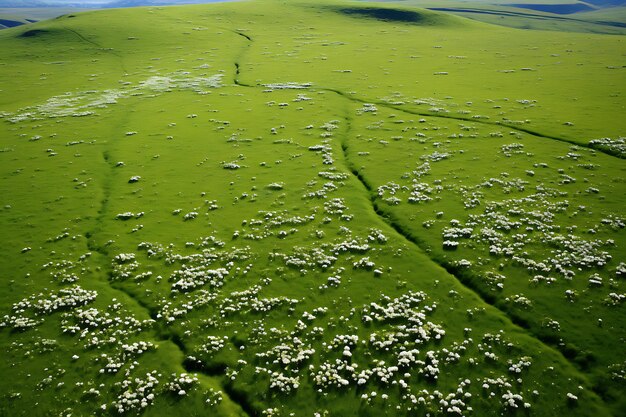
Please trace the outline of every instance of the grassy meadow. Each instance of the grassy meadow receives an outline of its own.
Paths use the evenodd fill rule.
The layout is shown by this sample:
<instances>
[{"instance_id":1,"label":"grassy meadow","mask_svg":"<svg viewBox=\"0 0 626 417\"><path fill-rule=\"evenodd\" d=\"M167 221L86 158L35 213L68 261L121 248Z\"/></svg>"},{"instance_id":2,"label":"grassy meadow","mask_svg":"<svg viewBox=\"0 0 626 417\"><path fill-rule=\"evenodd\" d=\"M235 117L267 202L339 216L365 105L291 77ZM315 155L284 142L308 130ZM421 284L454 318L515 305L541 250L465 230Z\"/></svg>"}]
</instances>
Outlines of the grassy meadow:
<instances>
[{"instance_id":1,"label":"grassy meadow","mask_svg":"<svg viewBox=\"0 0 626 417\"><path fill-rule=\"evenodd\" d=\"M626 202L624 40L623 35L515 29L391 3L259 0L188 6L117 9L72 14L0 32L0 280L0 347L5 353L0 365L0 416L502 416L618 416L624 411L626 270L624 206Z\"/></svg>"}]
</instances>

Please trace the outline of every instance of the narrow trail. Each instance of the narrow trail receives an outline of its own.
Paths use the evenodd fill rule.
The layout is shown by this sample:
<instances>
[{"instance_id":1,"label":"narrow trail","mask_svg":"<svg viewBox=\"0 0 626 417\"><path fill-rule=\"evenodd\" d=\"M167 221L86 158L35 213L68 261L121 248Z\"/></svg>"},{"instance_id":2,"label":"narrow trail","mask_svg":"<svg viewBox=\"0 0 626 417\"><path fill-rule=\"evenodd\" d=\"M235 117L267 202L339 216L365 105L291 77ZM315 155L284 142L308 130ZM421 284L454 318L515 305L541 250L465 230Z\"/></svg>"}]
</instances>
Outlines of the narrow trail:
<instances>
[{"instance_id":1,"label":"narrow trail","mask_svg":"<svg viewBox=\"0 0 626 417\"><path fill-rule=\"evenodd\" d=\"M119 60L120 64L120 68L121 68L124 74L129 74L125 66L123 56L115 51L111 48L106 48L102 45L94 41L89 39L76 30L63 26L63 29L67 31L72 33L82 41L90 44L96 47L100 50L108 52L115 56Z\"/></svg>"},{"instance_id":2,"label":"narrow trail","mask_svg":"<svg viewBox=\"0 0 626 417\"><path fill-rule=\"evenodd\" d=\"M83 41L91 44L99 48L102 48L102 46L95 42L87 38L81 34L77 31L73 29L67 28L69 27L64 27L64 29L76 35L79 39Z\"/></svg>"},{"instance_id":3,"label":"narrow trail","mask_svg":"<svg viewBox=\"0 0 626 417\"><path fill-rule=\"evenodd\" d=\"M105 216L107 212L111 194L111 184L112 172L107 172L107 175L104 176L101 188L103 194L100 200L96 218L94 220L94 226L84 234L87 239L87 245L89 250L94 251L105 257L108 257L108 252L105 247L97 243L94 237L96 235L100 232ZM106 150L102 152L102 158L105 165L110 166L110 153Z\"/></svg>"},{"instance_id":4,"label":"narrow trail","mask_svg":"<svg viewBox=\"0 0 626 417\"><path fill-rule=\"evenodd\" d=\"M112 257L108 249L108 245L100 243L97 238L103 231L104 225L109 215L109 203L112 196L112 183L116 176L115 168L112 164L110 151L107 149L102 152L103 163L106 165L106 173L104 174L101 186L102 190L102 196L99 203L99 207L91 229L84 234L87 240L87 246L89 250L98 254L101 258L100 267L104 276L103 281L114 291L122 293L134 302L139 309L146 311L149 316L154 319L156 314L147 304L135 296L121 285L117 285L111 279L112 268L110 261Z\"/></svg>"},{"instance_id":5,"label":"narrow trail","mask_svg":"<svg viewBox=\"0 0 626 417\"><path fill-rule=\"evenodd\" d=\"M237 35L246 39L246 44L240 51L240 52L235 59L234 65L235 69L233 79L234 84L238 86L245 87L249 87L253 88L258 86L251 85L241 82L239 78L241 71L240 65L240 61L247 52L252 45L253 40L250 36L243 33L239 31L227 29L231 32Z\"/></svg>"}]
</instances>

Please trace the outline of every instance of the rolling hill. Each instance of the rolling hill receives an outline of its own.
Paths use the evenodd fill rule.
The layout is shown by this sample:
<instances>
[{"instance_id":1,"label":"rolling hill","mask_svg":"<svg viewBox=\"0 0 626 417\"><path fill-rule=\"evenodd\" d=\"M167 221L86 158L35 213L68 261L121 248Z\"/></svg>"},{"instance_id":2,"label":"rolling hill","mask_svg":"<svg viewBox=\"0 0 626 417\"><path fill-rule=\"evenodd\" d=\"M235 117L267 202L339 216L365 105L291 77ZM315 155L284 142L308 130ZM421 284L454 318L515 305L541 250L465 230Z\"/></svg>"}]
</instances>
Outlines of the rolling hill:
<instances>
[{"instance_id":1,"label":"rolling hill","mask_svg":"<svg viewBox=\"0 0 626 417\"><path fill-rule=\"evenodd\" d=\"M359 416L461 415L612 416L624 409L626 272L625 199L624 43L622 35L512 29L430 10L384 3L257 0L204 5L111 9L76 13L0 32L0 247L0 347L6 354L0 365L0 415Z\"/></svg>"}]
</instances>

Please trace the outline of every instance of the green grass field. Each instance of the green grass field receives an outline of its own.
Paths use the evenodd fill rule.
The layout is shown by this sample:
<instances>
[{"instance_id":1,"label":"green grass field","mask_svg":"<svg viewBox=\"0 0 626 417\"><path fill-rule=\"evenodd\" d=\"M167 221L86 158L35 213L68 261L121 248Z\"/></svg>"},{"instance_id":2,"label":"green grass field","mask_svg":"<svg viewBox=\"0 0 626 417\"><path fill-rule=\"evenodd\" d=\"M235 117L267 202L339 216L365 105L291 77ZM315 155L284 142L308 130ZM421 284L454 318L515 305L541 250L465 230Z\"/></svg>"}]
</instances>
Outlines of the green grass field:
<instances>
[{"instance_id":1,"label":"green grass field","mask_svg":"<svg viewBox=\"0 0 626 417\"><path fill-rule=\"evenodd\" d=\"M626 246L624 207L626 200L623 35L515 29L391 3L259 0L195 6L131 8L73 14L0 32L0 280L0 346L5 354L0 366L0 416L206 416L620 416L626 408L625 306Z\"/></svg>"}]
</instances>

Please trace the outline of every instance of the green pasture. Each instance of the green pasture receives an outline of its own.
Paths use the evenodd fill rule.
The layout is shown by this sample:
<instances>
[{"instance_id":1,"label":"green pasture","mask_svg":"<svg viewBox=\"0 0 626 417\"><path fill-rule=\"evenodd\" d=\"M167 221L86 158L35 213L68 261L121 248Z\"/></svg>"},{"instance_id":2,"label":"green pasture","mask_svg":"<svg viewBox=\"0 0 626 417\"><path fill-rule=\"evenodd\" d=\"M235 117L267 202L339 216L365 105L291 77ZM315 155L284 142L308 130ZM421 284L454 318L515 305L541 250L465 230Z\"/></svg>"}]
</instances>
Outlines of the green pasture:
<instances>
[{"instance_id":1,"label":"green pasture","mask_svg":"<svg viewBox=\"0 0 626 417\"><path fill-rule=\"evenodd\" d=\"M131 8L73 14L0 32L0 277L0 347L5 353L0 366L0 416L212 415L221 416L558 416L619 415L624 408L624 274L624 100L623 37L618 35L510 29L447 14L385 3L258 0L196 6Z\"/></svg>"}]
</instances>

